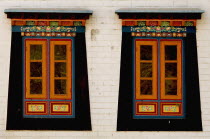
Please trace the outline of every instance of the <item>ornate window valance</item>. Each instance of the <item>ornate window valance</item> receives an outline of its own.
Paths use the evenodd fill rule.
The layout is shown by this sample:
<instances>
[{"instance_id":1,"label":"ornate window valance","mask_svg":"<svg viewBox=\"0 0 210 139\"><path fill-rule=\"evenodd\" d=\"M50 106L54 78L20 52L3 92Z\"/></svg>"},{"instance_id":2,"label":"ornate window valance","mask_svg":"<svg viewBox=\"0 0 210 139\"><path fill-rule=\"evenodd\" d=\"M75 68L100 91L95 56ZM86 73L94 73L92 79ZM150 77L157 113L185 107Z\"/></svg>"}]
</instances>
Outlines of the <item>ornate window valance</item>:
<instances>
[{"instance_id":1,"label":"ornate window valance","mask_svg":"<svg viewBox=\"0 0 210 139\"><path fill-rule=\"evenodd\" d=\"M119 16L120 19L201 19L201 14L204 13L204 10L201 10L197 8L123 8L115 11Z\"/></svg>"},{"instance_id":2,"label":"ornate window valance","mask_svg":"<svg viewBox=\"0 0 210 139\"><path fill-rule=\"evenodd\" d=\"M166 8L162 9L154 8L151 9L147 8L148 9L140 8L142 9L136 8L128 8L126 9L122 9L116 10L116 12L119 16L120 19L122 19L123 32L132 32L131 36L148 37L186 37L189 32L191 33L195 31L193 27L194 26L196 26L196 21L197 19L201 19L201 15L204 11L199 9L191 8L190 9L184 8L172 9Z\"/></svg>"},{"instance_id":3,"label":"ornate window valance","mask_svg":"<svg viewBox=\"0 0 210 139\"><path fill-rule=\"evenodd\" d=\"M87 20L92 13L92 11L91 10L81 9L6 9L4 12L6 13L8 18L11 18L12 24L12 31L15 32L21 32L22 37L23 36L53 36L62 37L67 36L74 37L76 34L76 32L85 32L85 27L84 29L86 18Z\"/></svg>"}]
</instances>

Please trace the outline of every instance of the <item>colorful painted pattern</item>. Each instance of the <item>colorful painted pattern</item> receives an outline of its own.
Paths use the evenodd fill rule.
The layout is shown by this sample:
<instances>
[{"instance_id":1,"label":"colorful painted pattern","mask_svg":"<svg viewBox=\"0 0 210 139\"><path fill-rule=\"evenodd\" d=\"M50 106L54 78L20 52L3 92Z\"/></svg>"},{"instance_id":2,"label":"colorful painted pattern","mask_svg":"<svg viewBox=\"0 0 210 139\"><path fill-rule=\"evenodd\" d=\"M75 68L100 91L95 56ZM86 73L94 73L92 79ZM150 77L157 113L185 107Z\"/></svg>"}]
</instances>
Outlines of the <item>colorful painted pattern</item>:
<instances>
[{"instance_id":1,"label":"colorful painted pattern","mask_svg":"<svg viewBox=\"0 0 210 139\"><path fill-rule=\"evenodd\" d=\"M170 21L162 21L161 24L161 26L170 26Z\"/></svg>"},{"instance_id":2,"label":"colorful painted pattern","mask_svg":"<svg viewBox=\"0 0 210 139\"><path fill-rule=\"evenodd\" d=\"M153 20L139 20L141 21L135 20L123 20L122 22L122 26L196 26L196 21L194 20L169 20L171 19L167 20L157 20L151 19Z\"/></svg>"},{"instance_id":3,"label":"colorful painted pattern","mask_svg":"<svg viewBox=\"0 0 210 139\"><path fill-rule=\"evenodd\" d=\"M76 35L76 33L74 32L70 32L72 33L68 32L69 33L64 32L21 32L21 36L49 36L62 37L66 37L64 36L71 37L75 37Z\"/></svg>"},{"instance_id":4,"label":"colorful painted pattern","mask_svg":"<svg viewBox=\"0 0 210 139\"><path fill-rule=\"evenodd\" d=\"M47 104L46 102L37 102L39 101L35 102L37 101L32 102L26 101L25 104L26 105L25 114L30 115L35 115L33 114L40 115L46 115L47 113L47 106L46 108Z\"/></svg>"},{"instance_id":5,"label":"colorful painted pattern","mask_svg":"<svg viewBox=\"0 0 210 139\"><path fill-rule=\"evenodd\" d=\"M173 32L174 33L167 32L169 33L165 32L160 33L162 32L132 32L131 35L137 37L187 37L187 33L179 33Z\"/></svg>"},{"instance_id":6,"label":"colorful painted pattern","mask_svg":"<svg viewBox=\"0 0 210 139\"><path fill-rule=\"evenodd\" d=\"M178 27L170 26L166 27L154 26L144 26L142 27L131 27L130 30L132 32L185 32L187 31L186 27Z\"/></svg>"},{"instance_id":7,"label":"colorful painted pattern","mask_svg":"<svg viewBox=\"0 0 210 139\"><path fill-rule=\"evenodd\" d=\"M139 112L154 112L155 110L155 106L153 105L139 105Z\"/></svg>"},{"instance_id":8,"label":"colorful painted pattern","mask_svg":"<svg viewBox=\"0 0 210 139\"><path fill-rule=\"evenodd\" d=\"M20 28L21 32L76 32L77 30L77 28L76 27L72 27L58 26L23 26Z\"/></svg>"},{"instance_id":9,"label":"colorful painted pattern","mask_svg":"<svg viewBox=\"0 0 210 139\"><path fill-rule=\"evenodd\" d=\"M72 115L72 109L71 111L72 107L72 106L71 102L51 102L50 105L51 108L50 113L52 115Z\"/></svg>"},{"instance_id":10,"label":"colorful painted pattern","mask_svg":"<svg viewBox=\"0 0 210 139\"><path fill-rule=\"evenodd\" d=\"M65 112L69 111L69 105L63 105L65 104L61 105L57 105L59 104L55 105L57 104L53 105L53 111Z\"/></svg>"},{"instance_id":11,"label":"colorful painted pattern","mask_svg":"<svg viewBox=\"0 0 210 139\"><path fill-rule=\"evenodd\" d=\"M163 105L163 112L179 112L179 106L177 105Z\"/></svg>"},{"instance_id":12,"label":"colorful painted pattern","mask_svg":"<svg viewBox=\"0 0 210 139\"><path fill-rule=\"evenodd\" d=\"M36 21L30 20L25 19L27 20L12 20L12 25L15 26L27 26L25 25L30 26L85 26L85 20L71 20L67 21L61 20L57 20L53 21L45 20L41 21L43 20Z\"/></svg>"},{"instance_id":13,"label":"colorful painted pattern","mask_svg":"<svg viewBox=\"0 0 210 139\"><path fill-rule=\"evenodd\" d=\"M28 105L28 111L31 112L43 112L44 110L44 105L36 104L32 104Z\"/></svg>"},{"instance_id":14,"label":"colorful painted pattern","mask_svg":"<svg viewBox=\"0 0 210 139\"><path fill-rule=\"evenodd\" d=\"M182 103L180 102L173 102L175 103L168 102L164 102L162 103L161 104L161 115L176 115L177 116L182 115Z\"/></svg>"},{"instance_id":15,"label":"colorful painted pattern","mask_svg":"<svg viewBox=\"0 0 210 139\"><path fill-rule=\"evenodd\" d=\"M186 26L194 26L194 22L190 21L187 21L183 24Z\"/></svg>"},{"instance_id":16,"label":"colorful painted pattern","mask_svg":"<svg viewBox=\"0 0 210 139\"><path fill-rule=\"evenodd\" d=\"M157 115L157 103L155 102L136 102L136 115Z\"/></svg>"}]
</instances>

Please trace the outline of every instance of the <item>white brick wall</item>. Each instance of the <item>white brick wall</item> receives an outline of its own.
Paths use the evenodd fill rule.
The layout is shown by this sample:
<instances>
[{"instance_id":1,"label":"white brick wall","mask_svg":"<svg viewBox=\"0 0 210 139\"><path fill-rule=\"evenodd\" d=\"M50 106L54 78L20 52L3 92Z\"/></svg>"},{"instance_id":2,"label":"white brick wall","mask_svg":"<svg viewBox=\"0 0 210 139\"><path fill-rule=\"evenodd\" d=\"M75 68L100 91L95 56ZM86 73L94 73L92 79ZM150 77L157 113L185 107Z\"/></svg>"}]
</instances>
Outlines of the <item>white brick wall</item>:
<instances>
[{"instance_id":1,"label":"white brick wall","mask_svg":"<svg viewBox=\"0 0 210 139\"><path fill-rule=\"evenodd\" d=\"M165 139L193 139L210 139L210 32L210 0L58 0L1 0L0 3L0 63L0 132L0 139L106 139L110 138L119 139L152 139L156 138ZM202 132L142 132L138 131L134 132L116 132L118 95L119 82L120 64L121 40L121 21L115 13L114 11L117 9L127 7L198 7L206 11L203 15L201 21L198 21L197 28L197 38L198 48L200 81L202 114L203 130ZM69 8L73 7L86 8L95 11L87 22L86 27L87 54L90 92L90 101L92 124L93 131L13 131L6 131L7 100L8 92L9 63L10 55L11 31L10 21L3 12L5 8L26 8Z\"/></svg>"}]
</instances>

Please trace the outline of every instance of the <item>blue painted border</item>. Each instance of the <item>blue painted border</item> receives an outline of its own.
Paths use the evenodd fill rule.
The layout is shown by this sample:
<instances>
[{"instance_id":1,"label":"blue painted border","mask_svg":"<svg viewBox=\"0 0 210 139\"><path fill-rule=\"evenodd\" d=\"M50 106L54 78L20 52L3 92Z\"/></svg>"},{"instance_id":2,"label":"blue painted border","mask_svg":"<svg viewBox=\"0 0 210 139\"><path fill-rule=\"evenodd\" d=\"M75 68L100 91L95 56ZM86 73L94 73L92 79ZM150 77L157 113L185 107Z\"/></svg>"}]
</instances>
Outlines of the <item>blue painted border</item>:
<instances>
[{"instance_id":1,"label":"blue painted border","mask_svg":"<svg viewBox=\"0 0 210 139\"><path fill-rule=\"evenodd\" d=\"M122 26L122 32L175 32L179 33L176 31L160 31L162 30L158 31L150 31L146 29L144 30L146 31L139 31L135 30L135 31L131 28L136 28L140 27L138 28L147 27L154 27L152 26ZM195 27L193 26L176 26L178 27L174 26L172 27L179 28L186 28L186 31L180 31L180 33L196 33ZM170 25L169 27L171 27Z\"/></svg>"},{"instance_id":2,"label":"blue painted border","mask_svg":"<svg viewBox=\"0 0 210 139\"><path fill-rule=\"evenodd\" d=\"M77 30L75 31L76 30L72 30L69 32L74 32L83 33L85 32L85 26L58 26L61 27L70 28L74 28ZM35 27L33 26L12 26L12 32L24 32L20 30L22 29L20 28L25 27ZM24 31L27 32L44 32L42 31ZM49 31L52 32L67 32L69 31ZM41 25L40 27L42 27ZM46 27L45 25L44 27ZM50 27L52 27L51 25ZM46 30L45 32L47 32Z\"/></svg>"},{"instance_id":3,"label":"blue painted border","mask_svg":"<svg viewBox=\"0 0 210 139\"><path fill-rule=\"evenodd\" d=\"M183 92L182 96L182 100L160 100L160 63L160 57L159 55L158 58L158 100L135 100L135 43L136 39L156 39L158 42L158 54L160 55L160 40L163 39L178 39L182 40L182 71L183 71L182 75L184 75L186 71L185 70L184 61L185 63L185 57L184 53L185 53L184 49L185 43L184 39L181 37L175 37L177 38L171 37L166 37L168 38L160 37L161 38L153 37L133 37L132 46L132 69L133 67L132 74L132 82L133 100L133 118L136 119L182 119L186 117L186 106L185 101L186 93L185 82L185 78L186 77L182 76L182 92ZM182 102L183 114L182 116L161 116L160 113L160 102ZM135 115L136 106L136 102L157 102L158 104L157 108L158 110L158 115L156 116L154 115L150 116L146 115Z\"/></svg>"},{"instance_id":4,"label":"blue painted border","mask_svg":"<svg viewBox=\"0 0 210 139\"><path fill-rule=\"evenodd\" d=\"M72 41L72 100L49 100L51 99L44 100L38 99L34 100L30 99L25 99L24 97L25 87L24 89L25 81L23 84L23 93L22 91L23 97L23 106L22 104L23 110L23 117L26 118L75 118L75 42L74 37L50 37L32 36L26 36L22 38L23 45L22 46L22 50L23 54L22 61L25 62L25 50L24 52L25 44L25 39L47 39L48 45L48 50L50 47L50 39L71 39ZM25 106L25 101L47 101L48 103L48 108L49 106L49 102L54 101L63 101L72 102L72 115L54 115L25 115L25 111L24 104ZM25 75L24 71L25 67L25 63L23 63L23 68L22 75L24 80L24 75Z\"/></svg>"}]
</instances>

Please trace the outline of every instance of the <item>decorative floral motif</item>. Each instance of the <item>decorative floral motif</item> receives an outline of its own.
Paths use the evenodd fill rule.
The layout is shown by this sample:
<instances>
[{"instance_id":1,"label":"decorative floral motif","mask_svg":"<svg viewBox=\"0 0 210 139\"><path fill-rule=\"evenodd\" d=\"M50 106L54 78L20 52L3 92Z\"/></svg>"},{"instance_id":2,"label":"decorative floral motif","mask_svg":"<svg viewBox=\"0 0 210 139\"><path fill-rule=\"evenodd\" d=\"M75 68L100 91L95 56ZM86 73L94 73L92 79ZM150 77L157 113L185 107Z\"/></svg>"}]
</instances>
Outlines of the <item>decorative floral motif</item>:
<instances>
[{"instance_id":1,"label":"decorative floral motif","mask_svg":"<svg viewBox=\"0 0 210 139\"><path fill-rule=\"evenodd\" d=\"M162 21L151 20L137 21L135 20L131 21L133 20L129 21L122 21L122 25L125 26L142 26L140 27L145 26L159 26L163 27L170 26L194 26L196 25L196 21L184 20L173 20L169 19L167 20L160 20Z\"/></svg>"},{"instance_id":2,"label":"decorative floral motif","mask_svg":"<svg viewBox=\"0 0 210 139\"><path fill-rule=\"evenodd\" d=\"M174 33L166 32L133 32L132 31L131 36L139 37L143 36L141 37L186 37L187 35L187 33L180 33L172 32Z\"/></svg>"},{"instance_id":3,"label":"decorative floral motif","mask_svg":"<svg viewBox=\"0 0 210 139\"><path fill-rule=\"evenodd\" d=\"M31 111L41 111L43 108L43 106L39 105L32 105L31 107Z\"/></svg>"},{"instance_id":4,"label":"decorative floral motif","mask_svg":"<svg viewBox=\"0 0 210 139\"><path fill-rule=\"evenodd\" d=\"M47 21L38 21L38 25L41 26L46 26L47 25Z\"/></svg>"},{"instance_id":5,"label":"decorative floral motif","mask_svg":"<svg viewBox=\"0 0 210 139\"><path fill-rule=\"evenodd\" d=\"M178 105L163 105L163 112L179 112L180 105L176 104Z\"/></svg>"},{"instance_id":6,"label":"decorative floral motif","mask_svg":"<svg viewBox=\"0 0 210 139\"><path fill-rule=\"evenodd\" d=\"M74 26L82 26L82 22L80 21L74 21L73 24L74 22Z\"/></svg>"},{"instance_id":7,"label":"decorative floral motif","mask_svg":"<svg viewBox=\"0 0 210 139\"><path fill-rule=\"evenodd\" d=\"M30 26L34 26L35 25L35 21L26 21L26 25Z\"/></svg>"},{"instance_id":8,"label":"decorative floral motif","mask_svg":"<svg viewBox=\"0 0 210 139\"><path fill-rule=\"evenodd\" d=\"M149 21L149 26L158 26L158 21Z\"/></svg>"},{"instance_id":9,"label":"decorative floral motif","mask_svg":"<svg viewBox=\"0 0 210 139\"><path fill-rule=\"evenodd\" d=\"M56 111L68 111L68 106L66 105L56 105L52 108Z\"/></svg>"},{"instance_id":10,"label":"decorative floral motif","mask_svg":"<svg viewBox=\"0 0 210 139\"><path fill-rule=\"evenodd\" d=\"M137 25L140 26L146 26L146 21L137 21Z\"/></svg>"},{"instance_id":11,"label":"decorative floral motif","mask_svg":"<svg viewBox=\"0 0 210 139\"><path fill-rule=\"evenodd\" d=\"M178 27L170 26L166 27L154 26L155 27L151 26L145 26L141 27L131 27L131 31L134 32L184 32L188 31L186 29L186 27Z\"/></svg>"},{"instance_id":12,"label":"decorative floral motif","mask_svg":"<svg viewBox=\"0 0 210 139\"><path fill-rule=\"evenodd\" d=\"M21 28L21 32L76 32L77 28L76 30L76 27L72 27L56 26L24 26L22 27Z\"/></svg>"},{"instance_id":13,"label":"decorative floral motif","mask_svg":"<svg viewBox=\"0 0 210 139\"><path fill-rule=\"evenodd\" d=\"M57 21L50 21L50 26L58 26L59 24L59 22Z\"/></svg>"},{"instance_id":14,"label":"decorative floral motif","mask_svg":"<svg viewBox=\"0 0 210 139\"><path fill-rule=\"evenodd\" d=\"M161 24L161 26L170 26L170 21L162 21Z\"/></svg>"},{"instance_id":15,"label":"decorative floral motif","mask_svg":"<svg viewBox=\"0 0 210 139\"><path fill-rule=\"evenodd\" d=\"M192 21L185 21L184 25L187 26L194 26L194 22Z\"/></svg>"},{"instance_id":16,"label":"decorative floral motif","mask_svg":"<svg viewBox=\"0 0 210 139\"><path fill-rule=\"evenodd\" d=\"M154 111L154 106L152 105L143 105L141 109L142 109L142 112L147 112L150 111L148 112Z\"/></svg>"},{"instance_id":17,"label":"decorative floral motif","mask_svg":"<svg viewBox=\"0 0 210 139\"><path fill-rule=\"evenodd\" d=\"M133 21L125 21L125 25L128 26L135 26L135 22Z\"/></svg>"},{"instance_id":18,"label":"decorative floral motif","mask_svg":"<svg viewBox=\"0 0 210 139\"><path fill-rule=\"evenodd\" d=\"M76 35L76 33L74 32L66 32L68 33L64 32L21 32L21 36L51 36L62 37L66 36L71 37L75 37Z\"/></svg>"}]
</instances>

